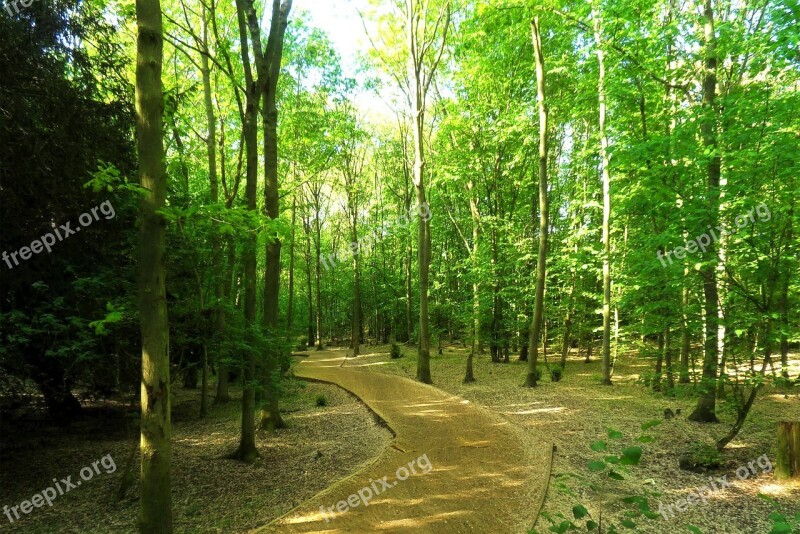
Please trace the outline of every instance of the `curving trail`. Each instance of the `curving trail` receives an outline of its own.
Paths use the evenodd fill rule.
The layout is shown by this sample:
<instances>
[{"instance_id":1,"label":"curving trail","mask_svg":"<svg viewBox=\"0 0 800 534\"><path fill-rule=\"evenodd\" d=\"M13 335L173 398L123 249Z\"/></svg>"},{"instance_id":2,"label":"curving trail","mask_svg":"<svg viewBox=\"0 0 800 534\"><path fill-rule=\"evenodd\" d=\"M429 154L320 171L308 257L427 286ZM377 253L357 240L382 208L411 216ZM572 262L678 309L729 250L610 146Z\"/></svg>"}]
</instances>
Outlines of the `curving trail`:
<instances>
[{"instance_id":1,"label":"curving trail","mask_svg":"<svg viewBox=\"0 0 800 534\"><path fill-rule=\"evenodd\" d=\"M526 533L537 517L546 492L551 469L552 445L544 442L536 451L526 450L519 436L519 429L495 413L431 386L397 376L342 366L345 354L341 351L316 352L295 367L295 377L333 383L353 393L387 423L396 436L391 446L365 468L328 488L257 532L294 532L339 533L343 532ZM336 511L335 504L360 491L368 499L368 507L357 496L350 499L359 504L341 513ZM398 468L407 468L412 461L416 473L401 481L396 478ZM379 490L377 495L367 497L365 487ZM320 506L334 510L323 514ZM377 482L386 475L386 482Z\"/></svg>"}]
</instances>

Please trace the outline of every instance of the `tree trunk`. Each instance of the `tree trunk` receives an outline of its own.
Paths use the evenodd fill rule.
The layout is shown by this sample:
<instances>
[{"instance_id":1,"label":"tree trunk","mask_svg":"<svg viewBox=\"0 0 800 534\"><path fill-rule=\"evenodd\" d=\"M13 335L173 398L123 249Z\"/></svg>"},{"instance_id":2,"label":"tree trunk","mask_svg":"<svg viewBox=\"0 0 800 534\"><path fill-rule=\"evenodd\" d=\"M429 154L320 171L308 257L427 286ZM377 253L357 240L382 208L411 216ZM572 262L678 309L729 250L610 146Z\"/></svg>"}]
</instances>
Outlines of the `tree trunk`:
<instances>
[{"instance_id":1,"label":"tree trunk","mask_svg":"<svg viewBox=\"0 0 800 534\"><path fill-rule=\"evenodd\" d=\"M717 79L716 75L717 63L715 28L712 0L705 0L704 14L705 56L705 72L703 84L703 109L704 115L701 128L704 146L711 154L707 169L708 189L708 208L707 223L712 229L717 227L720 192L721 159L717 151L715 96ZM717 268L718 258L716 246L713 241L707 249L703 270L701 270L705 300L705 349L701 387L701 396L693 413L689 416L689 420L699 422L718 422L715 412L716 402L716 388L718 357L718 305Z\"/></svg>"},{"instance_id":2,"label":"tree trunk","mask_svg":"<svg viewBox=\"0 0 800 534\"><path fill-rule=\"evenodd\" d=\"M775 465L775 477L779 480L783 480L792 478L796 479L800 479L800 422L784 422L778 423L777 438L777 453Z\"/></svg>"},{"instance_id":3,"label":"tree trunk","mask_svg":"<svg viewBox=\"0 0 800 534\"><path fill-rule=\"evenodd\" d=\"M214 110L212 98L211 77L208 43L208 12L204 9L202 15L202 38L201 71L203 83L204 106L206 114L207 128L206 142L211 198L211 202L216 205L219 201L219 185L217 172L216 143L216 116ZM225 319L222 305L223 299L223 279L221 274L222 260L222 252L219 228L219 223L216 219L212 221L212 229L211 248L214 294L215 301L213 306L214 328L213 338L219 340L224 333L225 327ZM207 401L208 357L207 344L204 344L203 367L203 379L200 414L201 418L207 416ZM219 357L219 343L215 343L214 347Z\"/></svg>"},{"instance_id":4,"label":"tree trunk","mask_svg":"<svg viewBox=\"0 0 800 534\"><path fill-rule=\"evenodd\" d=\"M280 218L278 168L278 132L277 90L283 53L283 46L292 0L273 0L273 8L271 26L266 49L261 59L255 64L260 65L258 74L263 98L262 119L263 132L265 181L264 189L265 213L273 222ZM281 242L277 235L268 235L266 246L266 265L264 277L264 294L263 303L264 309L263 324L270 342L267 352L262 386L265 392L265 402L260 411L260 427L269 430L287 427L279 412L279 396L277 383L280 379L280 365L281 355L278 341L280 272L281 268ZM260 41L260 34L253 31L253 20L250 21L251 33ZM260 45L254 48L260 51Z\"/></svg>"},{"instance_id":5,"label":"tree trunk","mask_svg":"<svg viewBox=\"0 0 800 534\"><path fill-rule=\"evenodd\" d=\"M600 16L597 12L594 21L594 30L599 68L598 88L599 102L599 117L600 149L603 183L603 214L602 231L603 253L603 326L602 361L602 384L611 385L611 289L611 276L610 267L611 253L610 230L610 176L608 150L608 141L606 129L605 55Z\"/></svg>"},{"instance_id":6,"label":"tree trunk","mask_svg":"<svg viewBox=\"0 0 800 534\"><path fill-rule=\"evenodd\" d=\"M163 32L160 0L136 0L137 23L136 110L140 184L148 193L142 198L139 252L139 308L141 327L142 353L141 406L141 470L139 514L139 530L148 533L172 533L170 469L171 452L169 333L165 285L165 267L164 262L166 222L161 211L166 205L166 174L164 164L163 131L163 94L161 78L163 55Z\"/></svg>"},{"instance_id":7,"label":"tree trunk","mask_svg":"<svg viewBox=\"0 0 800 534\"><path fill-rule=\"evenodd\" d=\"M323 350L322 333L322 317L321 294L321 228L318 214L315 218L316 237L315 248L315 269L316 275L315 286L316 306L315 310L316 332L316 350ZM317 195L315 206L319 215L319 199Z\"/></svg>"},{"instance_id":8,"label":"tree trunk","mask_svg":"<svg viewBox=\"0 0 800 534\"><path fill-rule=\"evenodd\" d=\"M537 79L537 97L539 121L539 240L537 262L535 296L533 316L530 329L528 370L525 383L526 387L535 387L537 383L539 343L541 328L544 317L544 293L546 270L546 260L548 241L548 226L549 204L547 189L548 131L548 111L546 105L545 78L545 68L540 31L539 18L535 17L531 24Z\"/></svg>"},{"instance_id":9,"label":"tree trunk","mask_svg":"<svg viewBox=\"0 0 800 534\"><path fill-rule=\"evenodd\" d=\"M289 282L288 293L287 316L287 340L291 341L293 334L294 312L294 292L295 248L296 224L296 198L293 194L292 203L291 234L289 248Z\"/></svg>"},{"instance_id":10,"label":"tree trunk","mask_svg":"<svg viewBox=\"0 0 800 534\"><path fill-rule=\"evenodd\" d=\"M248 0L237 0L237 19L240 35L240 44L245 77L246 102L243 120L243 134L246 150L246 195L247 209L254 212L257 210L258 148L257 115L261 93L258 89L250 67L248 33L246 19ZM231 456L251 464L259 455L255 443L255 401L256 355L250 347L244 355L243 372L242 416L240 444ZM244 301L245 334L249 347L255 346L254 331L256 325L257 249L257 236L255 231L249 231L245 242L243 257L245 296Z\"/></svg>"},{"instance_id":11,"label":"tree trunk","mask_svg":"<svg viewBox=\"0 0 800 534\"><path fill-rule=\"evenodd\" d=\"M471 179L467 185L467 189L470 195L470 211L472 219L472 239L471 256L473 272L473 280L472 289L473 295L472 310L473 314L472 321L472 341L470 351L467 357L466 368L464 382L475 382L473 361L480 334L480 287L479 276L477 271L478 267L479 240L480 234L480 215L474 189L474 183Z\"/></svg>"},{"instance_id":12,"label":"tree trunk","mask_svg":"<svg viewBox=\"0 0 800 534\"><path fill-rule=\"evenodd\" d=\"M312 238L311 235L311 224L309 220L306 220L304 215L303 226L305 237L305 249L304 253L306 269L306 275L307 308L308 312L307 319L307 332L306 347L312 347L315 343L315 336L314 323L315 319L314 302L313 303L314 296L312 278L311 245Z\"/></svg>"},{"instance_id":13,"label":"tree trunk","mask_svg":"<svg viewBox=\"0 0 800 534\"><path fill-rule=\"evenodd\" d=\"M690 363L691 337L690 337L688 308L689 304L689 290L685 285L682 290L682 304L681 327L681 343L680 366L680 376L679 383L686 384L690 383L690 375L689 371ZM687 276L685 272L683 280L685 284Z\"/></svg>"},{"instance_id":14,"label":"tree trunk","mask_svg":"<svg viewBox=\"0 0 800 534\"><path fill-rule=\"evenodd\" d=\"M668 392L672 392L675 386L673 368L671 342L671 330L669 322L665 325L664 335L664 362L666 367L667 389Z\"/></svg>"}]
</instances>

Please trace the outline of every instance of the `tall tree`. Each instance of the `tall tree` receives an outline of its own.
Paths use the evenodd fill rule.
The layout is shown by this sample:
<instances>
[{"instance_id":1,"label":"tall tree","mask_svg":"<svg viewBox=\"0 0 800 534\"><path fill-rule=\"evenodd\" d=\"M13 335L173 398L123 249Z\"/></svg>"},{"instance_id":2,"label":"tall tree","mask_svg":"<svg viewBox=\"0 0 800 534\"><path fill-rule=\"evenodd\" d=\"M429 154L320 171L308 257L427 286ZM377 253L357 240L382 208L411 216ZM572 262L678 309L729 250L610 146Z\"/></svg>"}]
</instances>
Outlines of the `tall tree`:
<instances>
[{"instance_id":1,"label":"tall tree","mask_svg":"<svg viewBox=\"0 0 800 534\"><path fill-rule=\"evenodd\" d=\"M265 202L265 214L274 222L280 217L278 169L278 130L277 91L282 62L284 41L292 0L273 0L271 25L266 50L262 53L257 19L251 2L249 14L249 25L253 40L260 87L263 96L262 123L264 132ZM267 236L265 273L264 278L264 325L270 340L265 368L266 398L261 410L260 423L261 428L283 428L287 426L280 415L278 390L275 384L279 377L274 376L280 369L279 361L281 357L277 333L278 327L281 241L275 233Z\"/></svg>"},{"instance_id":2,"label":"tall tree","mask_svg":"<svg viewBox=\"0 0 800 534\"><path fill-rule=\"evenodd\" d=\"M432 6L431 0L405 0L405 26L407 41L408 65L408 90L413 138L414 160L413 179L418 207L426 206L428 202L426 194L425 178L426 164L424 144L427 97L441 60L446 50L452 15L452 8L450 0L441 1L439 6ZM418 222L418 254L420 309L418 353L416 379L424 383L431 383L430 362L429 277L431 254L430 218L420 218Z\"/></svg>"},{"instance_id":3,"label":"tall tree","mask_svg":"<svg viewBox=\"0 0 800 534\"><path fill-rule=\"evenodd\" d=\"M232 456L248 463L255 461L259 454L255 444L255 390L256 368L255 340L257 269L257 257L256 250L258 237L255 228L251 227L245 240L243 257L245 294L244 299L244 312L246 335L248 342L243 368L242 418L240 444ZM237 19L239 31L241 57L245 81L245 110L242 127L246 153L246 182L245 193L248 212L257 212L258 154L258 140L257 119L261 93L251 65L247 18L251 0L237 0Z\"/></svg>"},{"instance_id":4,"label":"tall tree","mask_svg":"<svg viewBox=\"0 0 800 534\"><path fill-rule=\"evenodd\" d=\"M535 17L531 24L537 79L537 98L539 118L539 235L534 310L532 322L530 327L528 372L525 385L534 388L537 384L537 373L540 331L544 318L544 294L549 223L548 219L549 211L547 171L548 159L548 112L546 104L545 77L545 67L540 29L539 18Z\"/></svg>"},{"instance_id":5,"label":"tall tree","mask_svg":"<svg viewBox=\"0 0 800 534\"><path fill-rule=\"evenodd\" d=\"M706 222L709 228L717 228L719 216L721 161L721 157L718 151L716 99L717 77L717 54L714 11L712 0L705 0L703 14L704 52L703 98L701 131L703 143L708 159L706 168L707 186ZM701 272L705 302L705 329L703 371L701 385L701 394L696 407L689 417L691 421L706 422L716 422L716 386L718 362L718 340L719 312L717 274L718 254L714 240L707 248Z\"/></svg>"},{"instance_id":6,"label":"tall tree","mask_svg":"<svg viewBox=\"0 0 800 534\"><path fill-rule=\"evenodd\" d=\"M602 357L602 384L611 385L611 306L611 246L610 225L611 205L609 160L608 153L608 138L606 128L607 111L606 96L606 76L605 55L602 23L599 5L595 8L594 17L594 30L596 53L598 60L598 73L599 124L601 169L603 185L603 220L602 224L603 262L602 284L603 288L603 334Z\"/></svg>"},{"instance_id":7,"label":"tall tree","mask_svg":"<svg viewBox=\"0 0 800 534\"><path fill-rule=\"evenodd\" d=\"M142 346L141 417L141 466L139 528L144 533L172 533L172 526L170 470L171 452L169 329L166 300L164 255L165 249L166 221L162 212L166 203L166 174L164 164L163 129L164 98L162 88L163 32L160 0L136 0L137 28L136 100L137 134L139 153L139 173L141 186L147 191L141 202L139 277L139 306Z\"/></svg>"}]
</instances>

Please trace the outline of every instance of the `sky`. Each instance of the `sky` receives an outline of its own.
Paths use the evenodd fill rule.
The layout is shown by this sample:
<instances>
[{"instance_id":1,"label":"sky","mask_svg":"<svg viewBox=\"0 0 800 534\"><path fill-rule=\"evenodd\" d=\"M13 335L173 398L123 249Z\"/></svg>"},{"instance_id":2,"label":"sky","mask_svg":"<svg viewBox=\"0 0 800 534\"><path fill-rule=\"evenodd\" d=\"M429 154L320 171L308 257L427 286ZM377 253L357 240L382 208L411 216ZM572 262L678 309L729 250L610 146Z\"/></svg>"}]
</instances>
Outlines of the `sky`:
<instances>
[{"instance_id":1,"label":"sky","mask_svg":"<svg viewBox=\"0 0 800 534\"><path fill-rule=\"evenodd\" d=\"M344 76L356 78L357 58L358 54L367 52L371 46L364 29L358 10L364 11L368 5L368 0L293 0L292 10L297 12L304 11L310 13L312 25L324 31L329 37L334 47L342 58L342 67ZM365 116L376 119L387 116L391 116L391 112L387 104L379 97L373 93L365 93L355 100L357 106Z\"/></svg>"}]
</instances>

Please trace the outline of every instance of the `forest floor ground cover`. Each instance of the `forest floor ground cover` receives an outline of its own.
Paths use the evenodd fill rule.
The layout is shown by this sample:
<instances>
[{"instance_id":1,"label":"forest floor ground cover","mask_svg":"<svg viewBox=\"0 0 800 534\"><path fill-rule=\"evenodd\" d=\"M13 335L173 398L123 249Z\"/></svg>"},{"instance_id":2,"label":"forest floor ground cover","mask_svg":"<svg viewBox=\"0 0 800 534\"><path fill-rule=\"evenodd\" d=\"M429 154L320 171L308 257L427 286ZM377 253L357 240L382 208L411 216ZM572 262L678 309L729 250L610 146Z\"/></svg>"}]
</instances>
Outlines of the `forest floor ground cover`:
<instances>
[{"instance_id":1,"label":"forest floor ground cover","mask_svg":"<svg viewBox=\"0 0 800 534\"><path fill-rule=\"evenodd\" d=\"M495 411L526 430L531 448L548 441L556 445L551 482L543 510L536 525L536 532L548 532L548 516L561 523L560 513L572 520L572 507L583 503L597 520L601 504L595 494L577 481L576 475L591 480L599 480L588 469L588 462L603 457L589 448L591 443L604 439L611 446L615 441L608 438L609 427L623 433L620 445L637 445L636 438L642 434L641 425L652 420L663 420L665 408L681 409L681 415L647 430L654 440L642 446L644 450L640 465L629 469L630 475L626 480L607 485L604 525L610 519L622 520L624 510L619 501L621 497L645 492L662 494L650 499L651 508L657 512L659 503L671 504L709 483L709 476L720 477L726 474L731 487L713 493L706 503L692 506L668 519L636 519L636 532L661 533L690 532L686 525L697 525L703 533L769 533L771 526L768 516L773 510L770 504L757 497L760 492L777 500L785 512L800 513L800 483L776 483L771 473L765 473L756 465L757 473L740 482L735 475L736 469L766 454L773 462L777 421L800 420L800 387L776 389L769 385L763 389L743 429L723 454L723 466L719 471L703 474L684 471L678 468L678 456L693 442L712 443L727 432L735 419L733 408L727 403L720 403L719 424L700 424L686 421L696 401L685 385L672 399L654 392L637 382L641 374L652 368L652 362L622 355L616 365L613 387L600 386L600 362L586 363L576 355L568 360L562 381L552 383L546 373L536 389L523 388L527 362L492 363L488 354L475 357L475 383L463 384L466 348L447 346L443 355L431 356L431 371L435 386ZM416 348L402 347L405 357L393 360L388 357L388 346L364 348L367 355L348 360L347 365L414 378L416 366ZM562 483L572 489L573 496L558 490ZM792 377L797 375L799 362L795 353Z\"/></svg>"},{"instance_id":2,"label":"forest floor ground cover","mask_svg":"<svg viewBox=\"0 0 800 534\"><path fill-rule=\"evenodd\" d=\"M285 419L290 427L271 434L260 430L256 437L261 456L253 466L224 458L237 447L241 421L241 390L232 387L230 403L210 408L210 416L198 421L199 391L173 387L172 481L174 527L177 533L228 533L247 532L271 521L335 482L357 470L385 450L392 436L354 396L333 385L294 383L294 392L284 399ZM66 428L30 418L39 414L27 413L22 420L4 420L0 426L0 505L14 506L53 485L53 478L61 479L71 475L73 483L79 480L80 469L110 453L117 469L108 474L101 466L101 473L52 501L53 505L36 508L12 524L0 510L0 532L105 534L134 533L138 508L138 452L132 467L134 480L122 501L115 499L134 440L138 440L138 419L133 432L127 429L124 416L111 403L88 407L86 417ZM327 405L317 407L317 399L323 395Z\"/></svg>"},{"instance_id":3,"label":"forest floor ground cover","mask_svg":"<svg viewBox=\"0 0 800 534\"><path fill-rule=\"evenodd\" d=\"M705 533L768 533L771 506L757 497L760 492L781 502L784 512L800 512L800 484L777 484L770 473L760 474L738 482L734 470L766 454L774 461L775 428L778 420L800 420L800 388L764 388L740 435L726 450L722 469L706 475L679 470L678 457L691 441L711 442L728 431L735 415L727 403L720 404L721 424L703 425L686 421L696 399L681 389L670 399L637 383L638 376L652 368L651 362L620 355L612 388L599 386L600 364L570 357L562 381L553 384L545 374L538 389L522 388L527 364L513 360L508 364L492 363L488 355L475 357L476 383L462 384L466 349L451 346L431 360L434 386L490 409L525 431L530 448L548 442L556 445L550 486L536 531L547 532L547 515L560 522L559 513L572 518L572 506L581 502L596 516L599 509L598 497L577 482L576 475L592 479L586 463L598 457L588 445L607 436L608 427L623 432L622 445L634 444L642 423L663 418L664 408L681 409L683 414L648 431L655 441L645 444L640 466L630 468L630 478L608 486L606 519L622 517L618 497L646 490L663 494L650 500L656 511L659 503L671 504L708 483L708 477L727 475L732 487L713 494L707 503L694 506L670 519L637 520L637 532L668 533L689 532L685 525L694 524ZM319 492L367 466L391 444L392 436L363 404L339 387L324 384L291 382L293 393L284 399L285 418L291 427L273 434L259 432L257 439L262 456L253 467L223 458L237 445L240 422L240 391L234 387L230 404L212 407L209 418L198 421L199 391L173 387L173 488L176 532L245 532L270 522ZM115 496L136 435L111 403L88 406L86 417L68 428L44 424L34 412L0 422L0 505L14 506L52 485L52 478L77 477L80 469L111 453L117 469L112 473L99 473L86 483L12 523L0 512L0 532L69 533L132 533L137 511L136 483L132 484L124 499L116 503ZM387 346L363 347L365 355L345 361L346 366L414 378L416 348L403 346L404 358L390 360ZM573 496L559 491L561 482L573 488ZM327 406L315 405L319 395L326 397ZM793 376L800 372L795 354ZM138 476L138 454L132 467Z\"/></svg>"}]
</instances>

